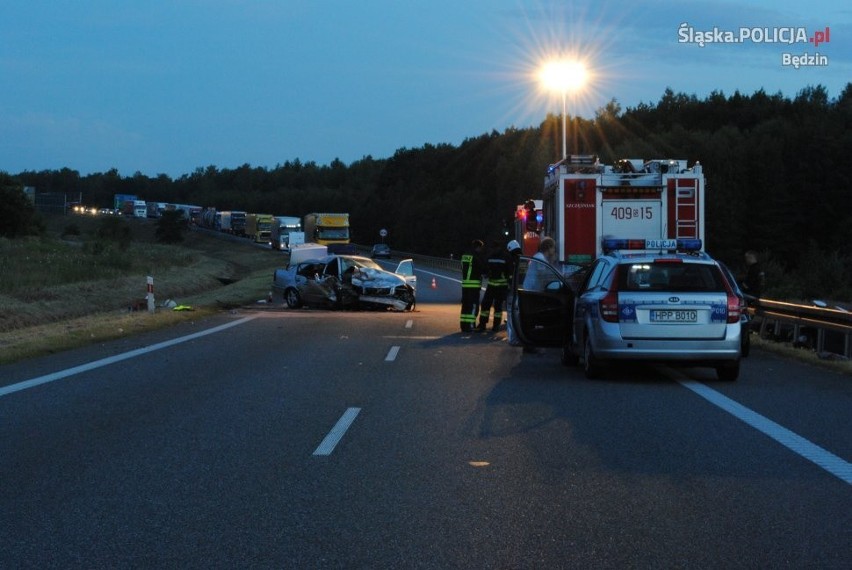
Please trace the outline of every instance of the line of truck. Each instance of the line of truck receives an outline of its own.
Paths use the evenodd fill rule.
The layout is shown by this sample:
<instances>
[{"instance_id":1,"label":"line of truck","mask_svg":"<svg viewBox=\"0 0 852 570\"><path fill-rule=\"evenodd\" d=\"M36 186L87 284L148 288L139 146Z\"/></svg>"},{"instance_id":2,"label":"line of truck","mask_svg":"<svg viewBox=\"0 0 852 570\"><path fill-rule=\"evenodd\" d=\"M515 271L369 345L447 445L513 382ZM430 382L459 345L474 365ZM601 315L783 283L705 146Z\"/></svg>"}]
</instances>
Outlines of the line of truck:
<instances>
[{"instance_id":1,"label":"line of truck","mask_svg":"<svg viewBox=\"0 0 852 570\"><path fill-rule=\"evenodd\" d=\"M202 207L194 205L184 204L145 201L139 199L136 195L120 194L114 195L113 210L115 214L139 218L156 218L161 217L164 212L178 210L182 212L187 221L191 221L196 220L202 211Z\"/></svg>"},{"instance_id":2,"label":"line of truck","mask_svg":"<svg viewBox=\"0 0 852 570\"><path fill-rule=\"evenodd\" d=\"M323 245L350 244L349 213L310 213L303 217L254 213L242 211L220 211L210 207L202 211L199 221L199 226L248 238L257 243L269 244L273 250L289 250L292 246L307 243L315 243Z\"/></svg>"},{"instance_id":3,"label":"line of truck","mask_svg":"<svg viewBox=\"0 0 852 570\"><path fill-rule=\"evenodd\" d=\"M344 246L350 244L349 213L310 213L301 218L297 216L276 215L235 210L218 210L214 207L208 207L160 202L145 202L134 195L116 194L114 198L114 210L117 214L140 218L160 218L165 211L178 210L182 211L187 222L196 226L247 238L257 243L269 244L272 249L282 251L289 250L291 246L306 243L315 243L328 246Z\"/></svg>"}]
</instances>

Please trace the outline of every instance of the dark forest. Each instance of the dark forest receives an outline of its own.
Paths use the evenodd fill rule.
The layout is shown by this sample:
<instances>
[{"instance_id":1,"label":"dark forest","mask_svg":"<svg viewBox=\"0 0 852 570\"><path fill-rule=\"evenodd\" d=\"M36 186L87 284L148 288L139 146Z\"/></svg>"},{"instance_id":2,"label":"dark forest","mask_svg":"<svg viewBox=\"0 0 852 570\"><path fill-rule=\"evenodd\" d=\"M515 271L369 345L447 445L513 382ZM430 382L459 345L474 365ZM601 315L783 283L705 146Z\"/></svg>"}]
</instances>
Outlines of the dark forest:
<instances>
[{"instance_id":1,"label":"dark forest","mask_svg":"<svg viewBox=\"0 0 852 570\"><path fill-rule=\"evenodd\" d=\"M818 295L836 299L852 299L852 259L848 245L852 240L852 183L845 167L852 144L852 82L833 100L822 86L804 88L792 98L758 91L750 95L713 93L704 99L667 90L657 103L623 109L614 99L589 119L568 117L569 154L597 154L605 164L623 158L674 158L701 162L707 181L706 250L737 269L746 249L760 252L769 279L768 288L774 298L806 298ZM471 239L499 235L506 220L511 220L516 204L540 196L546 167L561 157L561 117L549 114L538 127L495 131L466 139L460 145L441 144L399 149L391 157L379 159L367 156L348 165L336 160L326 166L294 158L272 168L243 165L236 168L201 167L174 180L166 175L121 177L116 170L82 176L70 168L8 175L17 184L36 187L39 192L81 193L86 205L111 207L114 194L136 194L143 200L193 204L279 215L301 215L314 211L349 211L354 241L365 245L377 241L380 228L388 229L388 242L397 250L442 256L460 252Z\"/></svg>"}]
</instances>

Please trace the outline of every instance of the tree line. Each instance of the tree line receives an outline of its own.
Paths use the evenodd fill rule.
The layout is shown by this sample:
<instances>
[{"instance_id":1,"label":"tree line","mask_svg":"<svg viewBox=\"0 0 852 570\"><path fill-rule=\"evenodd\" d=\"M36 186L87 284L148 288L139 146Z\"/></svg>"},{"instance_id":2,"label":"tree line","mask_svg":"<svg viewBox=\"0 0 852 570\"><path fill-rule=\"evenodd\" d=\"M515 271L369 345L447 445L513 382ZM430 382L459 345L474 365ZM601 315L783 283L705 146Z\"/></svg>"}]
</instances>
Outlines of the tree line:
<instances>
[{"instance_id":1,"label":"tree line","mask_svg":"<svg viewBox=\"0 0 852 570\"><path fill-rule=\"evenodd\" d=\"M676 158L702 162L706 179L706 250L737 268L746 249L760 251L770 279L770 290L787 297L823 296L852 299L852 266L848 244L852 242L852 214L849 176L844 167L852 140L852 86L850 82L835 99L822 86L806 87L792 97L758 91L752 94L714 92L702 99L667 89L658 102L624 109L613 99L591 119L568 117L569 154L597 154L604 164L623 158ZM505 129L469 138L458 145L441 144L399 149L390 158L365 157L348 165L336 159L326 166L292 159L272 168L243 165L233 169L208 166L174 179L166 175L122 177L116 170L82 176L70 168L7 175L17 184L37 187L40 192L82 192L85 203L109 208L114 194L136 194L143 200L183 203L280 215L302 215L314 211L349 211L354 241L366 244L378 241L379 230L385 228L393 249L443 256L462 252L471 239L501 235L505 223L512 220L516 204L540 196L546 167L561 157L562 117L549 114L538 127Z\"/></svg>"}]
</instances>

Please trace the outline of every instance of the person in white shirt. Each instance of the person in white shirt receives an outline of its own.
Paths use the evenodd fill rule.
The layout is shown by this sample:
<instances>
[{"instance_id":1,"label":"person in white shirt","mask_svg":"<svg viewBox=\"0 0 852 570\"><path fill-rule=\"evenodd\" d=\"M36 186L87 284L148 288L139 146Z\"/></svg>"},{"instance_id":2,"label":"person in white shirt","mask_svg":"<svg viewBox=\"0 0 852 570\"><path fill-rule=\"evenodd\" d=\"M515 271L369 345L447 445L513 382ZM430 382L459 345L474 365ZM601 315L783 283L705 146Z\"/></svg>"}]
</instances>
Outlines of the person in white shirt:
<instances>
[{"instance_id":1,"label":"person in white shirt","mask_svg":"<svg viewBox=\"0 0 852 570\"><path fill-rule=\"evenodd\" d=\"M551 264L556 261L556 244L554 239L550 237L545 237L540 242L537 253L533 256L534 262L530 262L521 288L528 291L544 291L548 278L552 275L546 267L541 262ZM523 344L523 353L537 353L540 351L536 347Z\"/></svg>"},{"instance_id":2,"label":"person in white shirt","mask_svg":"<svg viewBox=\"0 0 852 570\"><path fill-rule=\"evenodd\" d=\"M547 269L538 263L530 263L529 267L522 286L523 290L539 291L543 291L546 284L545 278L549 274L544 271ZM546 237L541 240L538 251L532 258L550 264L554 263L556 259L556 244L554 239L550 237Z\"/></svg>"}]
</instances>

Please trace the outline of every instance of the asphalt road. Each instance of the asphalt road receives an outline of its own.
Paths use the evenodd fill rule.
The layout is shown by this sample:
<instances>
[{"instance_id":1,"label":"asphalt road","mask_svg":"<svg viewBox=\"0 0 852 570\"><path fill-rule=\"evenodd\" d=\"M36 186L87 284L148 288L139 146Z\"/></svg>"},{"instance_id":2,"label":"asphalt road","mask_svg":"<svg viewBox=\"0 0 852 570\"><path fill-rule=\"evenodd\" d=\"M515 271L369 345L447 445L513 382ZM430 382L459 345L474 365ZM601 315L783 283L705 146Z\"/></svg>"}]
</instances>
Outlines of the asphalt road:
<instances>
[{"instance_id":1,"label":"asphalt road","mask_svg":"<svg viewBox=\"0 0 852 570\"><path fill-rule=\"evenodd\" d=\"M717 382L713 370L631 366L611 369L602 380L586 380L579 369L562 367L556 350L530 356L506 344L505 335L458 333L458 282L420 271L417 310L410 313L295 311L274 304L0 368L0 568L109 568L130 567L231 568L850 568L852 561L852 387L850 378L754 350L736 383Z\"/></svg>"}]
</instances>

